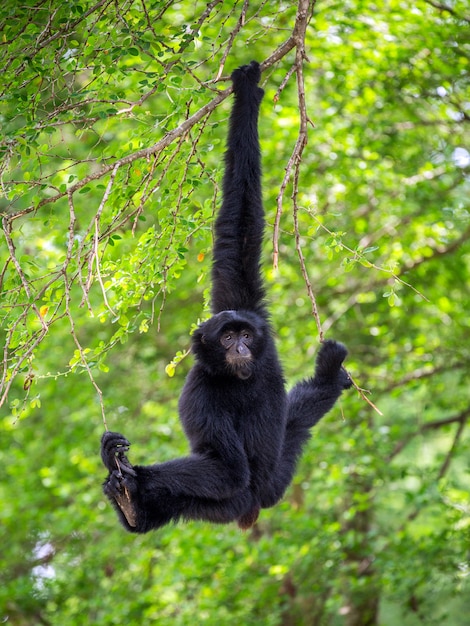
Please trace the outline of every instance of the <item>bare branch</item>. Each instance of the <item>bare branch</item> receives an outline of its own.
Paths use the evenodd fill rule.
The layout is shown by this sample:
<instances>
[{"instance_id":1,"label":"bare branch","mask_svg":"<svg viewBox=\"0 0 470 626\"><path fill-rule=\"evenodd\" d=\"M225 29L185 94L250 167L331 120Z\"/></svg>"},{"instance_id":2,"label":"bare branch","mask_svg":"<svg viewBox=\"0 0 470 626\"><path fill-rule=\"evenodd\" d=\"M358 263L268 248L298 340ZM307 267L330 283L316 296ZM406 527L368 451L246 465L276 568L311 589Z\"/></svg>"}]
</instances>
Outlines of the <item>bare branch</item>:
<instances>
[{"instance_id":1,"label":"bare branch","mask_svg":"<svg viewBox=\"0 0 470 626\"><path fill-rule=\"evenodd\" d=\"M451 424L457 423L464 426L470 417L470 408L467 408L459 414L446 418L422 424L420 428L409 434L396 445L394 449L388 457L387 461L389 462L395 458L412 440L430 430L436 430L447 426ZM460 426L457 433L457 435L460 431Z\"/></svg>"},{"instance_id":2,"label":"bare branch","mask_svg":"<svg viewBox=\"0 0 470 626\"><path fill-rule=\"evenodd\" d=\"M435 8L441 11L447 12L457 18L457 19L465 21L470 23L470 16L459 14L455 9L450 6L443 3L432 0L425 0L426 3Z\"/></svg>"},{"instance_id":3,"label":"bare branch","mask_svg":"<svg viewBox=\"0 0 470 626\"><path fill-rule=\"evenodd\" d=\"M141 159L148 159L158 154L180 137L184 136L191 128L212 111L232 93L232 88L230 87L222 91L218 92L216 96L208 103L174 129L170 131L159 141L150 147L139 150L115 161L115 162L104 167L100 170L85 177L64 191L43 199L38 204L4 217L4 221L10 223L15 220L36 211L49 204L53 203L66 196L70 193L73 194L82 189L91 182L102 178L112 171Z\"/></svg>"}]
</instances>

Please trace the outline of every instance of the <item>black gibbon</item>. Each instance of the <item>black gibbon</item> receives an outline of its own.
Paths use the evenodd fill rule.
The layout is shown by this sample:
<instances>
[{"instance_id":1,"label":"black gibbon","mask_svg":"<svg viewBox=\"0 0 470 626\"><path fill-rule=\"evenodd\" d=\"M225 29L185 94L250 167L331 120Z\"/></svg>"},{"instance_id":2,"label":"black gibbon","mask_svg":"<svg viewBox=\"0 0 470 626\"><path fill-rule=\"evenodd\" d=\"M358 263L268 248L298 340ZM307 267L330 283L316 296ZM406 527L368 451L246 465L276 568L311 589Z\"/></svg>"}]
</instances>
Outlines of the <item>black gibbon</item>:
<instances>
[{"instance_id":1,"label":"black gibbon","mask_svg":"<svg viewBox=\"0 0 470 626\"><path fill-rule=\"evenodd\" d=\"M260 68L258 63L252 62L232 72L234 103L230 119L223 185L223 202L216 221L212 277L212 317L198 327L191 340L195 363L187 378L179 402L180 418L190 445L190 454L186 457L146 466L132 465L126 455L130 444L122 434L107 432L102 437L101 455L109 474L104 484L104 492L116 509L124 527L131 532L143 533L178 520L204 520L217 523L237 522L242 529L254 525L260 509L273 506L280 500L291 481L303 445L309 437L311 428L331 409L343 390L351 386L351 380L341 364L348 353L343 345L331 340L323 342L319 351L313 377L300 382L287 393L264 301L265 292L260 272L260 259L264 225L262 198L258 118L263 91L259 86Z\"/></svg>"}]
</instances>

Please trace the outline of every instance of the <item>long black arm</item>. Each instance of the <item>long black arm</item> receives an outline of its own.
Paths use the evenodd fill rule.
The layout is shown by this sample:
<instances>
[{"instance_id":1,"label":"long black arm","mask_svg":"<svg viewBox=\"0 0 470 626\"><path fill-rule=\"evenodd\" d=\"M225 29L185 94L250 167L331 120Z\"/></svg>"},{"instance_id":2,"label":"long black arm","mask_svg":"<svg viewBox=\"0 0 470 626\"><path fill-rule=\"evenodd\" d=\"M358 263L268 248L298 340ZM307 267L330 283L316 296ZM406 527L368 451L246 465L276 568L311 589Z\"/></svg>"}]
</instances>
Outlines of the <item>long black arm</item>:
<instances>
[{"instance_id":1,"label":"long black arm","mask_svg":"<svg viewBox=\"0 0 470 626\"><path fill-rule=\"evenodd\" d=\"M258 118L260 105L264 92L258 85L260 74L259 63L253 62L234 71L232 75L235 99L230 119L227 151L225 157L225 173L223 181L223 202L215 225L215 242L213 256L212 285L212 310L214 314L226 310L261 310L264 296L264 289L260 274L260 258L264 224L261 185L261 163L258 133Z\"/></svg>"}]
</instances>

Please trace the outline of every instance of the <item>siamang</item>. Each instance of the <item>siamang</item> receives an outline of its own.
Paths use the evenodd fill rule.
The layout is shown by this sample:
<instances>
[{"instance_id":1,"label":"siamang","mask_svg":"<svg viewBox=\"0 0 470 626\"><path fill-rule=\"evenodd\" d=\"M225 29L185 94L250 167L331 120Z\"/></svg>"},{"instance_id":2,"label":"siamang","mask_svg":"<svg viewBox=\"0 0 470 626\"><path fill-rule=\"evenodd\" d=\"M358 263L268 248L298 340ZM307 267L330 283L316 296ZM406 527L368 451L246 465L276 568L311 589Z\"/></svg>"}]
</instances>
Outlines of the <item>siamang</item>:
<instances>
[{"instance_id":1,"label":"siamang","mask_svg":"<svg viewBox=\"0 0 470 626\"><path fill-rule=\"evenodd\" d=\"M124 435L106 431L102 437L101 456L109 474L104 484L104 492L116 509L122 523L128 531L142 533L179 520L204 520L217 523L236 521L241 528L247 529L255 523L261 508L271 507L281 499L292 478L303 445L309 437L311 428L331 409L343 390L351 386L351 380L341 364L348 353L342 344L332 340L323 342L318 353L314 376L297 384L287 394L265 303L265 293L260 271L260 259L264 225L261 185L261 161L258 134L258 114L264 92L258 85L261 73L259 64L254 61L235 70L232 75L234 102L230 118L221 208L215 224L211 297L212 317L201 324L191 337L195 363L187 378L179 402L180 418L190 445L189 456L147 466L132 465L126 455L130 445Z\"/></svg>"}]
</instances>

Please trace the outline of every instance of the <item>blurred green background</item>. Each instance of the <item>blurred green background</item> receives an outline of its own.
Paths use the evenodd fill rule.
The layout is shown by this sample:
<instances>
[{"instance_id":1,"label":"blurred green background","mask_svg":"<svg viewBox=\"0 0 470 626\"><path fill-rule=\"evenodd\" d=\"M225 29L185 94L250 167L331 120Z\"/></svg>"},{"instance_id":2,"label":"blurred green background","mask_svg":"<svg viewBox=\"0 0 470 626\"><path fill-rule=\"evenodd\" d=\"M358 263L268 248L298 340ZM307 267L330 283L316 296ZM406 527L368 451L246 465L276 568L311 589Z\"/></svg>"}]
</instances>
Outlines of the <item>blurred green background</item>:
<instances>
[{"instance_id":1,"label":"blurred green background","mask_svg":"<svg viewBox=\"0 0 470 626\"><path fill-rule=\"evenodd\" d=\"M0 622L17 625L130 624L312 626L400 626L468 624L469 601L469 419L470 117L470 12L467 2L323 0L313 3L136 1L7 2L0 7L2 76L0 112L3 239L0 248L2 383L0 417ZM266 92L260 122L267 224L264 261L273 325L289 385L312 372L319 336L296 250L291 182L285 191L280 219L279 268L273 269L273 231L280 188L299 130L298 88L292 69L296 54L281 47L292 34L298 9L307 8L304 75L309 134L300 169L297 219L300 243L326 337L338 338L349 346L348 370L381 413L352 389L315 429L284 502L262 514L254 530L243 534L235 525L179 524L140 537L126 534L100 491L105 475L98 453L104 423L130 438L133 463L152 463L185 454L188 449L177 418L177 399L192 359L185 356L192 327L207 314L213 217L218 205L230 98L213 103L233 68L252 59L270 60L262 80ZM209 104L208 114L193 124L190 117ZM186 131L167 135L189 119Z\"/></svg>"}]
</instances>

